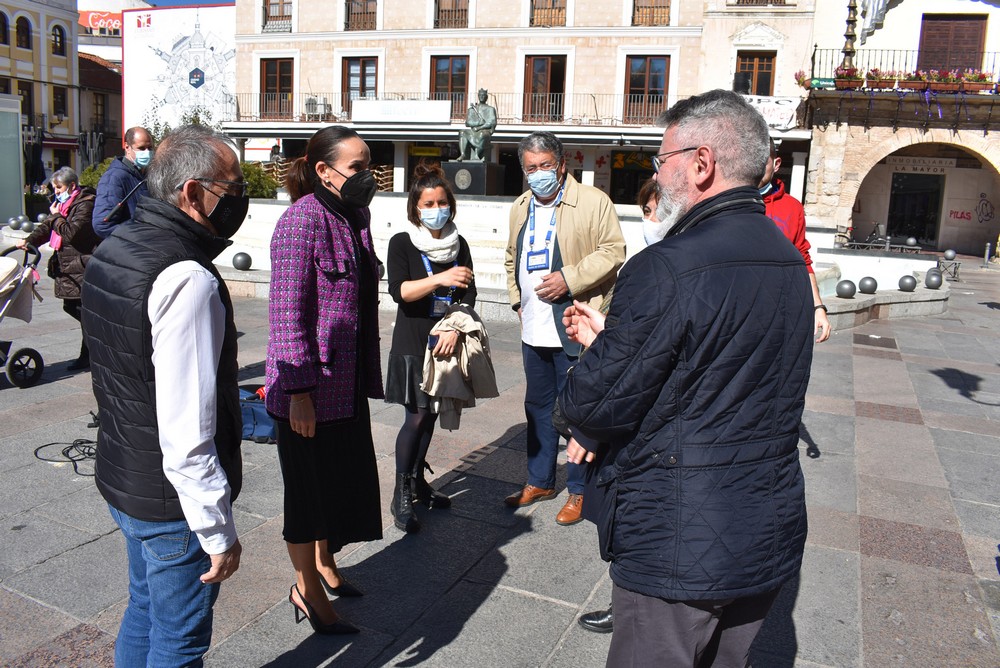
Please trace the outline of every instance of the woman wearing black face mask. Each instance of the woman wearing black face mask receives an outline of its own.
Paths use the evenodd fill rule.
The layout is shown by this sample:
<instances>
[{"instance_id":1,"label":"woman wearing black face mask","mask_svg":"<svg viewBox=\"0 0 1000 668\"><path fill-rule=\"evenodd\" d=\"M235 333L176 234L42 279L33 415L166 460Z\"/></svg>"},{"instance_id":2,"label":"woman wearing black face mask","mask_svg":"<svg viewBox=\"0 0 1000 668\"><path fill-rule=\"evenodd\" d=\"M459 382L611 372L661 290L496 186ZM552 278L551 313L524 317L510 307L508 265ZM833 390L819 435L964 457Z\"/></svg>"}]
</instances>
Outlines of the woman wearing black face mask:
<instances>
[{"instance_id":1,"label":"woman wearing black face mask","mask_svg":"<svg viewBox=\"0 0 1000 668\"><path fill-rule=\"evenodd\" d=\"M372 244L368 206L376 189L367 145L354 131L339 125L319 130L308 142L305 155L292 162L285 183L293 203L279 219L272 239L269 311L270 333L267 355L266 406L278 425L278 452L285 489L283 536L297 577L289 595L297 620L308 619L315 632L323 634L356 633L358 629L335 612L323 589L336 596L362 595L339 572L333 555L349 543L381 539L382 533L378 479L367 398L383 398L378 339L377 294L377 261Z\"/></svg>"}]
</instances>

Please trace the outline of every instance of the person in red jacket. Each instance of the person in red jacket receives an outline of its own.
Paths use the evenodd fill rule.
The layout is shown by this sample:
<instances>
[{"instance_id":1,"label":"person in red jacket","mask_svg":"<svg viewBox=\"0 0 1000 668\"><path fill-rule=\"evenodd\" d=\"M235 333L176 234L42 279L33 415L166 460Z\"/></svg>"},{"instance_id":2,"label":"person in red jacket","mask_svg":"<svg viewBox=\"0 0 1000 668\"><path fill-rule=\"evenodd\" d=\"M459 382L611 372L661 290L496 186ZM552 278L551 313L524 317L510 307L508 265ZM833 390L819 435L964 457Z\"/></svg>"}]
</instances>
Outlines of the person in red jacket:
<instances>
[{"instance_id":1,"label":"person in red jacket","mask_svg":"<svg viewBox=\"0 0 1000 668\"><path fill-rule=\"evenodd\" d=\"M770 159L759 189L764 202L767 216L772 219L785 235L800 252L807 268L815 307L815 331L819 333L816 339L818 343L826 341L831 333L831 326L827 314L827 308L822 302L809 251L811 247L805 236L805 216L802 204L795 198L787 194L784 183L775 176L781 164L781 158L777 156L775 144L772 139L770 147Z\"/></svg>"}]
</instances>

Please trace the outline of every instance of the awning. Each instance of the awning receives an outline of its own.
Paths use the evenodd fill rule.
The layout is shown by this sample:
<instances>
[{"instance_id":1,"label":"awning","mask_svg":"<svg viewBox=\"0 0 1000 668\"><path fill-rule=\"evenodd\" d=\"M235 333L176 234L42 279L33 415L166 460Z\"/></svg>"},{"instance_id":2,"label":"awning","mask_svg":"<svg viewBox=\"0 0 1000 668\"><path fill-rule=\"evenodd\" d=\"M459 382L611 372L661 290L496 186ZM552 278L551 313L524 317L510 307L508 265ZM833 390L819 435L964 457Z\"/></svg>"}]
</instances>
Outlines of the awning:
<instances>
[{"instance_id":1,"label":"awning","mask_svg":"<svg viewBox=\"0 0 1000 668\"><path fill-rule=\"evenodd\" d=\"M75 137L43 137L43 147L51 148L70 149L77 149L79 145L79 140Z\"/></svg>"}]
</instances>

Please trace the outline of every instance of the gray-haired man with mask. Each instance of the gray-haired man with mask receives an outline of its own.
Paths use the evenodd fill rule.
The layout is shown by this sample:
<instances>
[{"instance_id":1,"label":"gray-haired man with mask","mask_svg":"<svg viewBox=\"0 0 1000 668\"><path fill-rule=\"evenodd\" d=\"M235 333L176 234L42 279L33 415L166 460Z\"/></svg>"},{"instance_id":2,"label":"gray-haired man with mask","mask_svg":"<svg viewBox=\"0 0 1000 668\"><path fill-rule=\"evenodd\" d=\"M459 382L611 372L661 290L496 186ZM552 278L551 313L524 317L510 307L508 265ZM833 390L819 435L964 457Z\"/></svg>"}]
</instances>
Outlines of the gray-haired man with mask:
<instances>
[{"instance_id":1,"label":"gray-haired man with mask","mask_svg":"<svg viewBox=\"0 0 1000 668\"><path fill-rule=\"evenodd\" d=\"M136 207L133 225L124 226L98 247L87 267L82 294L84 328L91 353L93 387L101 415L95 475L98 487L124 537L129 565L129 603L122 621L115 649L115 665L198 665L211 642L213 605L221 583L239 568L241 549L233 520L232 504L241 488L242 468L240 448L242 429L237 382L237 338L232 305L225 284L212 262L244 220L249 202L239 161L230 140L206 128L189 126L174 131L162 144L148 171L149 193Z\"/></svg>"}]
</instances>

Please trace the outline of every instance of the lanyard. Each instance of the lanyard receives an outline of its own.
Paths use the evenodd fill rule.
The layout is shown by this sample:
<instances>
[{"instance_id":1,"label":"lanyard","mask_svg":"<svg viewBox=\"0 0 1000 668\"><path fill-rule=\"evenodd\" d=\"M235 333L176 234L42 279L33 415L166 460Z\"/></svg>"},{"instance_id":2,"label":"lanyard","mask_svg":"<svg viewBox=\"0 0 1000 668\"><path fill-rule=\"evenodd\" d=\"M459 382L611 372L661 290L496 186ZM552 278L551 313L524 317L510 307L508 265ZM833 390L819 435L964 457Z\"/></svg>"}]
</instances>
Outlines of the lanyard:
<instances>
[{"instance_id":1,"label":"lanyard","mask_svg":"<svg viewBox=\"0 0 1000 668\"><path fill-rule=\"evenodd\" d=\"M428 276L433 276L434 273L430 262L428 258L425 254L421 253L421 257L424 265L427 272ZM455 291L457 286L451 286L449 292L448 297L451 298ZM453 263L453 267L458 265L457 258Z\"/></svg>"},{"instance_id":2,"label":"lanyard","mask_svg":"<svg viewBox=\"0 0 1000 668\"><path fill-rule=\"evenodd\" d=\"M529 248L533 251L535 240L535 199L533 196L529 203ZM559 193L553 205L553 210L552 217L549 224L549 228L546 234L545 243L545 247L548 248L550 244L552 235L554 231L556 219L556 211L559 203L563 195L564 189L561 187Z\"/></svg>"}]
</instances>

